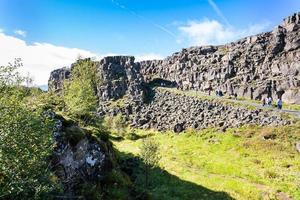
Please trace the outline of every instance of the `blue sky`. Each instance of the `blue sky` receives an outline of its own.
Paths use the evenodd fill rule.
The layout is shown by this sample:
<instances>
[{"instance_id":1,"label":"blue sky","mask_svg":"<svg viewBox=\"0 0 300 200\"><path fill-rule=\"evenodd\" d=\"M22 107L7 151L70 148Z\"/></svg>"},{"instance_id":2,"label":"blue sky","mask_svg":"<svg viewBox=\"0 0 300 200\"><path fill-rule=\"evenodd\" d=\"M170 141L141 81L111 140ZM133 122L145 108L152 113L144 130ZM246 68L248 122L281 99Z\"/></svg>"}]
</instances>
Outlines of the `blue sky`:
<instances>
[{"instance_id":1,"label":"blue sky","mask_svg":"<svg viewBox=\"0 0 300 200\"><path fill-rule=\"evenodd\" d=\"M163 58L182 48L194 45L219 44L230 42L245 36L271 30L276 25L280 23L284 17L300 10L300 0L153 0L149 1L137 0L0 0L0 64L4 64L13 57L24 57L24 63L26 70L32 73L38 84L43 84L47 82L46 75L54 68L69 64L79 52L85 56L100 56L115 54L135 55L141 59ZM43 58L38 62L30 61L35 58L29 52ZM7 47L2 51L10 55L1 54L1 45ZM48 62L52 66L46 66L44 62ZM33 74L37 71L44 75ZM57 62L53 60L57 57Z\"/></svg>"}]
</instances>

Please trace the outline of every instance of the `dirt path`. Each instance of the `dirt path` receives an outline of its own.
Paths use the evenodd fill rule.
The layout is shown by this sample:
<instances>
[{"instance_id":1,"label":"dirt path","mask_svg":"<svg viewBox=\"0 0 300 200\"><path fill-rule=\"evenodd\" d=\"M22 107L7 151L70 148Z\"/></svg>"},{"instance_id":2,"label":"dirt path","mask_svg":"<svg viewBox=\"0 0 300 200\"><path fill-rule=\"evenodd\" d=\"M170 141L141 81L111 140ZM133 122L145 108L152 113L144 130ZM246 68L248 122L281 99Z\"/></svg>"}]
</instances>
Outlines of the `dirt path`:
<instances>
[{"instance_id":1,"label":"dirt path","mask_svg":"<svg viewBox=\"0 0 300 200\"><path fill-rule=\"evenodd\" d=\"M261 104L245 100L241 100L229 99L225 97L220 97L213 95L209 95L203 92L190 90L189 91L185 91L175 89L172 89L168 88L167 90L171 91L173 91L172 90L176 92L176 91L177 90L177 92L184 93L189 96L190 96L189 93L193 93L193 95L191 96L209 99L215 99L224 100L224 102L229 102L241 104L247 106L253 106L259 109L269 110L273 111L277 111L280 113L284 113L291 114L297 117L298 118L300 118L300 111L298 110L293 110L285 109L279 110L275 107L271 106L262 106ZM167 89L165 88L160 88L163 89Z\"/></svg>"},{"instance_id":2,"label":"dirt path","mask_svg":"<svg viewBox=\"0 0 300 200\"><path fill-rule=\"evenodd\" d=\"M296 110L294 110L284 109L280 110L275 107L271 106L263 106L260 104L256 103L243 100L226 99L226 101L229 101L243 104L244 105L256 106L254 107L261 109L276 111L295 115L296 117L300 118L300 111ZM224 98L222 97L215 97L218 98Z\"/></svg>"}]
</instances>

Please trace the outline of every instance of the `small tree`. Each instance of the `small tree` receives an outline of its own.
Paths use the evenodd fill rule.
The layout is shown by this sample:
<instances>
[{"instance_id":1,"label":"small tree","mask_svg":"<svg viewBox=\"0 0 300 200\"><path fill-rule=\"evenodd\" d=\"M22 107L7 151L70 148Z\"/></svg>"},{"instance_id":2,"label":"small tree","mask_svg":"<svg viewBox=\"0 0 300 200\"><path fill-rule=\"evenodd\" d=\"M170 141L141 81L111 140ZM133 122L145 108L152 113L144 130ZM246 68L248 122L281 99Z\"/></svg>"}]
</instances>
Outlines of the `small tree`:
<instances>
[{"instance_id":1,"label":"small tree","mask_svg":"<svg viewBox=\"0 0 300 200\"><path fill-rule=\"evenodd\" d=\"M73 114L77 115L81 115L91 111L95 110L97 105L96 90L97 81L96 76L96 64L89 59L82 59L77 61L74 65L72 69L72 76L70 80L66 80L64 84L64 100L69 111Z\"/></svg>"},{"instance_id":2,"label":"small tree","mask_svg":"<svg viewBox=\"0 0 300 200\"><path fill-rule=\"evenodd\" d=\"M159 150L159 143L152 138L148 137L149 138L144 139L140 148L140 155L141 157L144 162L145 166L144 171L145 169L145 182L147 188L149 184L149 178L150 170L155 167L158 163L160 159Z\"/></svg>"}]
</instances>

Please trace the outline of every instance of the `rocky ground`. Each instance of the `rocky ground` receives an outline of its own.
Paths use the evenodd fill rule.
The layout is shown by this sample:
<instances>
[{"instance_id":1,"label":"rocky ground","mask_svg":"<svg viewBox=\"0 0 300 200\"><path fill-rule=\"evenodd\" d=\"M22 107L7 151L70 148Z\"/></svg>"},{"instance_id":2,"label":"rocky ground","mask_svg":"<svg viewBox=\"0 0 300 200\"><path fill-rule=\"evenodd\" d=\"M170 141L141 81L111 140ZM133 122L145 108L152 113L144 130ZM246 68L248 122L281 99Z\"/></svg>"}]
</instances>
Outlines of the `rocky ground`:
<instances>
[{"instance_id":1,"label":"rocky ground","mask_svg":"<svg viewBox=\"0 0 300 200\"><path fill-rule=\"evenodd\" d=\"M121 113L127 117L133 127L149 129L150 128L158 130L172 130L176 132L180 132L189 128L194 129L202 129L211 127L215 127L224 130L229 127L239 127L248 124L258 124L262 126L270 125L271 126L288 125L290 121L282 118L277 111L266 111L262 109L248 109L245 107L240 107L232 105L228 105L216 100L203 100L191 97L185 95L177 94L161 89L154 89L155 94L152 100L148 103L136 107L129 104L119 107L103 106L102 114L114 115Z\"/></svg>"}]
</instances>

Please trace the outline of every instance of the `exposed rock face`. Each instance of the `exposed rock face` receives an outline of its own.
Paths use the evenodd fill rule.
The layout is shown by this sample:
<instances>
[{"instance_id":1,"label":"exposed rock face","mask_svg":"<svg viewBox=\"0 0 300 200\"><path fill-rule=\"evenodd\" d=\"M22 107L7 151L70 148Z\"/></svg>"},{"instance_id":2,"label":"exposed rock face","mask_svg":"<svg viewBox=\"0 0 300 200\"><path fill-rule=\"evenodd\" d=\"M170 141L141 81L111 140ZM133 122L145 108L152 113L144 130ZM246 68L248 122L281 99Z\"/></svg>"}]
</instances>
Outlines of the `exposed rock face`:
<instances>
[{"instance_id":1,"label":"exposed rock face","mask_svg":"<svg viewBox=\"0 0 300 200\"><path fill-rule=\"evenodd\" d=\"M97 94L100 102L104 102L110 100L115 100L121 98L126 95L128 99L136 103L144 101L145 89L143 85L144 81L142 74L140 72L140 63L134 63L134 56L110 56L104 58L98 62L94 61L97 65L97 75L100 81L100 84L95 86L97 89ZM63 82L71 77L74 64L69 68L63 68L52 71L49 78L48 85L49 91L58 92L63 89Z\"/></svg>"},{"instance_id":2,"label":"exposed rock face","mask_svg":"<svg viewBox=\"0 0 300 200\"><path fill-rule=\"evenodd\" d=\"M156 89L155 94L151 103L143 105L143 106L137 109L131 109L130 106L115 109L107 108L104 113L114 115L117 113L122 113L127 116L133 127L146 128L152 128L158 130L172 130L175 132L180 132L188 128L198 129L202 129L210 127L215 127L223 130L229 127L239 127L248 124L270 125L272 126L285 125L290 123L289 121L283 119L274 112L268 112L260 109L250 110L243 107L237 107L229 105L225 105L217 100L203 100L179 94L175 94L167 91ZM133 112L128 112L129 109Z\"/></svg>"},{"instance_id":3,"label":"exposed rock face","mask_svg":"<svg viewBox=\"0 0 300 200\"><path fill-rule=\"evenodd\" d=\"M63 88L63 81L66 79L70 78L71 70L67 68L60 68L62 69L58 69L51 72L50 77L48 83L48 89L49 91L58 92L62 90Z\"/></svg>"},{"instance_id":4,"label":"exposed rock face","mask_svg":"<svg viewBox=\"0 0 300 200\"><path fill-rule=\"evenodd\" d=\"M300 12L285 19L283 23L275 28L273 31L245 38L233 43L219 46L212 46L192 47L181 51L163 60L149 61L141 62L142 72L146 81L159 77L166 80L175 81L181 89L187 90L192 89L203 91L214 91L219 89L228 94L232 94L236 93L240 96L253 99L260 99L268 96L272 96L274 100L281 96L285 102L292 103L300 103L300 28Z\"/></svg>"},{"instance_id":5,"label":"exposed rock face","mask_svg":"<svg viewBox=\"0 0 300 200\"><path fill-rule=\"evenodd\" d=\"M86 136L81 139L75 144L70 143L66 138L66 131L69 125L70 124L65 123L64 119L56 116L53 112L48 113L55 121L55 126L53 136L55 144L55 148L52 157L52 162L53 170L56 174L60 180L63 185L64 193L71 195L76 195L78 185L79 185L83 182L100 182L113 168L112 160L113 152L111 144L103 141L93 139Z\"/></svg>"},{"instance_id":6,"label":"exposed rock face","mask_svg":"<svg viewBox=\"0 0 300 200\"><path fill-rule=\"evenodd\" d=\"M98 86L98 94L100 101L115 100L121 98L125 95L127 95L129 99L134 102L143 102L144 94L144 90L143 85L144 81L143 77L140 73L140 63L134 63L134 57L126 56L115 56L111 57L106 57L101 60L97 68L99 76L102 84Z\"/></svg>"},{"instance_id":7,"label":"exposed rock face","mask_svg":"<svg viewBox=\"0 0 300 200\"><path fill-rule=\"evenodd\" d=\"M259 110L252 110L230 106L215 101L194 99L190 97L174 95L173 93L157 91L150 102L145 102L149 96L149 85L158 85L173 87L184 90L197 90L205 92L220 90L224 93L229 95L237 93L238 96L258 100L271 95L273 99L282 98L284 102L300 104L300 12L285 19L282 24L276 27L273 31L245 38L233 43L219 46L212 46L192 47L181 51L163 60L146 61L134 63L134 57L126 56L116 56L106 57L97 63L97 75L102 82L96 86L99 103L99 115L115 115L121 112L129 119L134 127L153 128L160 130L172 130L179 132L189 127L197 129L207 128L212 126L221 128L236 127L246 124L275 125L284 125L290 122L280 118L276 113ZM66 69L52 71L49 83L49 90L58 91L62 89L62 81L70 76L70 70ZM113 108L109 107L110 101L127 98L127 103L121 107Z\"/></svg>"}]
</instances>

